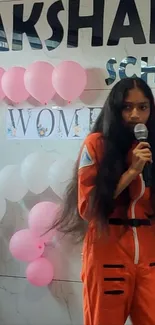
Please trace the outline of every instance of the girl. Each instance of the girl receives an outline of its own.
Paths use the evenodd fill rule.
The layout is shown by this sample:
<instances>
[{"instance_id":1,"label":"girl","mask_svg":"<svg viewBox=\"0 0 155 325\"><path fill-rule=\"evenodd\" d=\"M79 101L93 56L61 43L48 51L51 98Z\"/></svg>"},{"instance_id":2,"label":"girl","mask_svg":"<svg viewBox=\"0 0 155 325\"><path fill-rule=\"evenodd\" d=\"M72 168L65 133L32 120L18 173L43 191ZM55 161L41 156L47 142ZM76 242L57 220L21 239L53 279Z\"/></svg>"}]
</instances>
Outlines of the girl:
<instances>
[{"instance_id":1,"label":"girl","mask_svg":"<svg viewBox=\"0 0 155 325\"><path fill-rule=\"evenodd\" d=\"M155 213L155 108L153 95L147 84L139 78L128 78L120 81L114 86L108 97L92 131L84 141L76 166L74 175L66 196L63 214L57 226L66 233L71 232L79 236L86 233L84 240L82 273L84 306L84 325L123 325L130 313L134 325L155 325L155 232L153 220ZM136 143L133 130L137 123L142 123L146 125L149 133L147 142ZM146 163L151 163L152 169L152 187L146 187L143 178L143 170Z\"/></svg>"}]
</instances>

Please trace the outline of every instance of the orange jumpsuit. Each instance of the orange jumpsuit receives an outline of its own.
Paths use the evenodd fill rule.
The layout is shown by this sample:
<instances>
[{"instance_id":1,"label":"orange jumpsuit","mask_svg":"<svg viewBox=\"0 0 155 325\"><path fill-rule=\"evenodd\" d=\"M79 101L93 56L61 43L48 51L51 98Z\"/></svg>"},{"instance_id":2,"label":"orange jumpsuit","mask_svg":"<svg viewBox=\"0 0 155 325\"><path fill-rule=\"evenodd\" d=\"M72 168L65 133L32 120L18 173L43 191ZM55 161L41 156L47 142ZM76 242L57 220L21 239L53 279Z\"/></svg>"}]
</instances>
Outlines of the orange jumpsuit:
<instances>
[{"instance_id":1,"label":"orange jumpsuit","mask_svg":"<svg viewBox=\"0 0 155 325\"><path fill-rule=\"evenodd\" d=\"M99 133L89 134L84 143L79 158L78 185L78 209L81 217L89 221L89 227L84 241L83 250L83 261L81 277L83 282L84 312L84 325L124 325L129 313L134 325L155 325L155 227L152 223L152 226L129 227L125 230L123 226L110 225L109 236L107 240L104 233L98 236L93 217L87 214L89 204L90 194L94 186L99 161L104 153L102 136ZM147 216L153 213L150 206L150 189L146 187L141 174L129 185L130 201L129 207L127 212L128 218L135 219L148 219ZM118 207L116 206L113 217L121 218L121 206L118 199ZM131 165L131 156L129 152L128 164Z\"/></svg>"}]
</instances>

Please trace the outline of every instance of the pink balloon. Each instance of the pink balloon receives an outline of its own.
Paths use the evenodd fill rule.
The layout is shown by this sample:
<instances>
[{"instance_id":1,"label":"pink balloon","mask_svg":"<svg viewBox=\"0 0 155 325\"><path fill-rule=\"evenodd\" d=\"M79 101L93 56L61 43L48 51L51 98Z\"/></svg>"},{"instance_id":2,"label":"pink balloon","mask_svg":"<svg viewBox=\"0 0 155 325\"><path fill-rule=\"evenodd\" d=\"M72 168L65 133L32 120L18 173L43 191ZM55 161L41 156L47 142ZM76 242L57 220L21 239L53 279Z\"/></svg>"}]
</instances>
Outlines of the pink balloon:
<instances>
[{"instance_id":1,"label":"pink balloon","mask_svg":"<svg viewBox=\"0 0 155 325\"><path fill-rule=\"evenodd\" d=\"M2 88L5 94L9 99L15 103L20 103L28 99L29 95L29 94L26 89L24 83L24 78L25 68L21 67L13 67L11 68L3 74L1 82Z\"/></svg>"},{"instance_id":2,"label":"pink balloon","mask_svg":"<svg viewBox=\"0 0 155 325\"><path fill-rule=\"evenodd\" d=\"M64 61L61 63L54 69L52 77L52 82L55 89L60 96L64 99L70 101L74 100L80 96L84 89L86 85L87 81L87 77L85 69L79 64L75 62L71 61Z\"/></svg>"},{"instance_id":3,"label":"pink balloon","mask_svg":"<svg viewBox=\"0 0 155 325\"><path fill-rule=\"evenodd\" d=\"M3 91L1 82L3 74L5 73L5 70L2 68L0 68L0 100L4 99L5 95L4 91Z\"/></svg>"},{"instance_id":4,"label":"pink balloon","mask_svg":"<svg viewBox=\"0 0 155 325\"><path fill-rule=\"evenodd\" d=\"M38 236L42 235L50 229L59 211L59 206L52 202L41 202L37 204L31 209L31 210L28 217L28 222L30 230L36 235ZM51 232L48 237L48 233L47 235L47 240L49 236L51 236Z\"/></svg>"},{"instance_id":5,"label":"pink balloon","mask_svg":"<svg viewBox=\"0 0 155 325\"><path fill-rule=\"evenodd\" d=\"M10 251L14 258L15 258L22 261L29 262L30 262L36 259L42 255L44 251L44 243L43 239L35 237L33 233L28 229L24 229L15 233L12 237L10 241L10 246L9 244Z\"/></svg>"},{"instance_id":6,"label":"pink balloon","mask_svg":"<svg viewBox=\"0 0 155 325\"><path fill-rule=\"evenodd\" d=\"M55 94L55 90L51 82L52 75L54 68L51 64L42 61L38 61L31 64L27 69L24 76L25 87L29 93L33 97L37 100L42 104L46 104L52 99Z\"/></svg>"},{"instance_id":7,"label":"pink balloon","mask_svg":"<svg viewBox=\"0 0 155 325\"><path fill-rule=\"evenodd\" d=\"M26 270L26 273L27 279L32 285L37 286L46 286L49 284L50 284L53 279L53 277L54 273L52 264L45 258L41 257L29 264Z\"/></svg>"}]
</instances>

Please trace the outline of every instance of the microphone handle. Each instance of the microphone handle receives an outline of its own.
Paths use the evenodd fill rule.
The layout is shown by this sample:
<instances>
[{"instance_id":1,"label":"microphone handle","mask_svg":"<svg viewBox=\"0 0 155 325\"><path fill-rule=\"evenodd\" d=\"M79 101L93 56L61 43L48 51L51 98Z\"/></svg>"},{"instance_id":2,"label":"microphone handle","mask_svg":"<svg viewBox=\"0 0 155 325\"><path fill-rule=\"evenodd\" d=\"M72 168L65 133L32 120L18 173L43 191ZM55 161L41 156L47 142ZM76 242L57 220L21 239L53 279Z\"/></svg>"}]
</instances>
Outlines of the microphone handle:
<instances>
[{"instance_id":1,"label":"microphone handle","mask_svg":"<svg viewBox=\"0 0 155 325\"><path fill-rule=\"evenodd\" d=\"M145 182L145 186L147 187L151 187L152 185L152 164L150 163L146 163L146 165L145 165L142 173L144 182Z\"/></svg>"}]
</instances>

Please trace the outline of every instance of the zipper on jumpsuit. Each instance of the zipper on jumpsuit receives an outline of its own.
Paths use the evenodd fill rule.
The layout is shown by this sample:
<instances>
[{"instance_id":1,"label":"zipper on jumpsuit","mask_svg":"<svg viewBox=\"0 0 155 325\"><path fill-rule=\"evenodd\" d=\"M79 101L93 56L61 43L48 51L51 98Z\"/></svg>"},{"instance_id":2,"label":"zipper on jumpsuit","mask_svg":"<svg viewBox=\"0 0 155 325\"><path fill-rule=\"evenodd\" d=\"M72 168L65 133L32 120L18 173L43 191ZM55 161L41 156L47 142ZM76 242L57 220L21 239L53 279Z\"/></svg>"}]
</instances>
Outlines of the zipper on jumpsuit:
<instances>
[{"instance_id":1,"label":"zipper on jumpsuit","mask_svg":"<svg viewBox=\"0 0 155 325\"><path fill-rule=\"evenodd\" d=\"M135 207L140 198L142 197L145 191L145 185L142 174L138 175L140 176L141 182L141 191L139 195L133 202L131 208L131 215L132 219L136 219L135 211ZM138 239L137 228L135 227L132 228L133 231L133 235L134 239L135 249L134 264L138 264L139 262L139 241Z\"/></svg>"}]
</instances>

